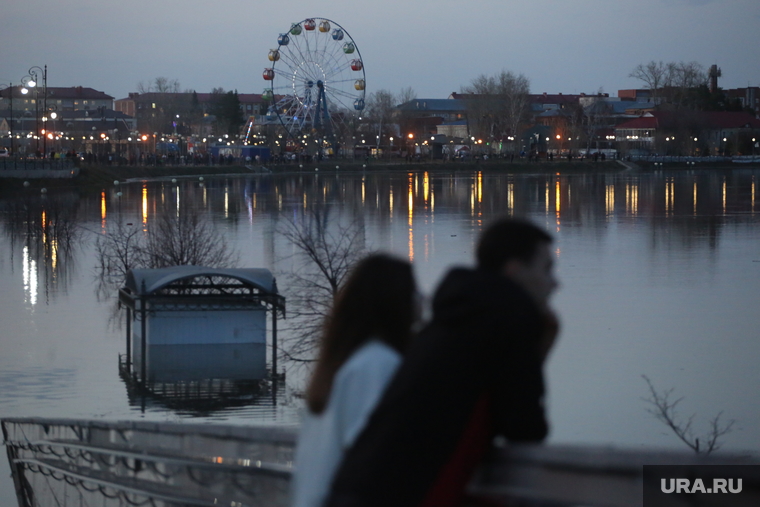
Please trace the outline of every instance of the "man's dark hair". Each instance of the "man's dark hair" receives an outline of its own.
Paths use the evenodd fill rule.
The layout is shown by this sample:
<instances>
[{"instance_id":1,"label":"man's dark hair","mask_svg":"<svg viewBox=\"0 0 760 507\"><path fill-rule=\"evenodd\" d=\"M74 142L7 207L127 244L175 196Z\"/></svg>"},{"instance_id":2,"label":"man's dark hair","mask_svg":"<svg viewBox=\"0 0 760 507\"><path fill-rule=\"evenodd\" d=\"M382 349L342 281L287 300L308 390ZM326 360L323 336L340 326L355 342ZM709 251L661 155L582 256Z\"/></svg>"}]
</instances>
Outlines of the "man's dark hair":
<instances>
[{"instance_id":1,"label":"man's dark hair","mask_svg":"<svg viewBox=\"0 0 760 507\"><path fill-rule=\"evenodd\" d=\"M516 259L527 263L531 261L536 253L540 243L551 243L552 237L544 230L525 220L506 218L492 223L482 234L477 249L477 258L478 268L490 271L499 271L507 260Z\"/></svg>"}]
</instances>

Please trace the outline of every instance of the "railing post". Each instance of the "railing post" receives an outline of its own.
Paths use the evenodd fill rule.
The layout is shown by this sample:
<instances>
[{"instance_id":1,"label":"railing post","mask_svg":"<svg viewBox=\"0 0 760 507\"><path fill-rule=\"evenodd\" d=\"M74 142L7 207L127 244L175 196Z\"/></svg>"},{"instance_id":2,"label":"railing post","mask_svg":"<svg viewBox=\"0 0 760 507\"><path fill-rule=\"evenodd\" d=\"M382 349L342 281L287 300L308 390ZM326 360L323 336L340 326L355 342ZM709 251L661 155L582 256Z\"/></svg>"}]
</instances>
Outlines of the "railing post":
<instances>
[{"instance_id":1,"label":"railing post","mask_svg":"<svg viewBox=\"0 0 760 507\"><path fill-rule=\"evenodd\" d=\"M132 312L131 308L127 305L126 320L126 364L127 374L131 373L132 367L132 355L131 332Z\"/></svg>"},{"instance_id":2,"label":"railing post","mask_svg":"<svg viewBox=\"0 0 760 507\"><path fill-rule=\"evenodd\" d=\"M147 344L146 333L147 335L147 327L146 296L142 294L140 298L141 304L141 376L140 380L144 388L146 384L146 378ZM144 281L143 286L144 288Z\"/></svg>"},{"instance_id":3,"label":"railing post","mask_svg":"<svg viewBox=\"0 0 760 507\"><path fill-rule=\"evenodd\" d=\"M275 298L275 303L272 307L272 371L272 375L275 383L276 382L277 368L277 312L278 306Z\"/></svg>"}]
</instances>

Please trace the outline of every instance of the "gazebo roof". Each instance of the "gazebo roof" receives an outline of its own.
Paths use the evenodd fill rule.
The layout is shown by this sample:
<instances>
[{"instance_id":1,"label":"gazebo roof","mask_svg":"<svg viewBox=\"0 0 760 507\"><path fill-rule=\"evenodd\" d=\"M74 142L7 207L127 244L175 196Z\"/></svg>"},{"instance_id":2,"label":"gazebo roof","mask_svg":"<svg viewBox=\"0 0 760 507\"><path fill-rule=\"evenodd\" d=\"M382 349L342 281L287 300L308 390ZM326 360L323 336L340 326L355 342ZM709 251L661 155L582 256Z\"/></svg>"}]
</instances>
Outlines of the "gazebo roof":
<instances>
[{"instance_id":1,"label":"gazebo roof","mask_svg":"<svg viewBox=\"0 0 760 507\"><path fill-rule=\"evenodd\" d=\"M179 280L208 276L220 276L234 278L245 284L251 285L267 293L277 294L274 277L269 270L262 268L213 268L198 266L175 266L166 268L148 269L135 269L128 271L125 286L133 295L150 295Z\"/></svg>"}]
</instances>

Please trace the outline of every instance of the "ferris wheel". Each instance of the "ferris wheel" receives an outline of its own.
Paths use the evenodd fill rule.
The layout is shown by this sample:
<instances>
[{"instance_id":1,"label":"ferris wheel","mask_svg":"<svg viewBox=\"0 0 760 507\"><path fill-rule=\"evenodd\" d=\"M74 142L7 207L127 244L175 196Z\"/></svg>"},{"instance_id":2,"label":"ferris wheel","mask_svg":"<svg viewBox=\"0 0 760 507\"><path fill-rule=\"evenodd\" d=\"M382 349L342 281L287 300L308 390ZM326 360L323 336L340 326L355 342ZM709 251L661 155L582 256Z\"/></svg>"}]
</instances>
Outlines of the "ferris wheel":
<instances>
[{"instance_id":1,"label":"ferris wheel","mask_svg":"<svg viewBox=\"0 0 760 507\"><path fill-rule=\"evenodd\" d=\"M272 121L279 121L286 133L286 141L291 148L306 148L309 152L336 148L348 138L358 116L364 108L366 82L363 62L357 44L339 24L325 18L309 18L297 23L293 23L288 31L279 35L276 48L270 50L268 56L271 66L264 70L263 78L271 84L263 93L263 99L272 102L267 115Z\"/></svg>"}]
</instances>

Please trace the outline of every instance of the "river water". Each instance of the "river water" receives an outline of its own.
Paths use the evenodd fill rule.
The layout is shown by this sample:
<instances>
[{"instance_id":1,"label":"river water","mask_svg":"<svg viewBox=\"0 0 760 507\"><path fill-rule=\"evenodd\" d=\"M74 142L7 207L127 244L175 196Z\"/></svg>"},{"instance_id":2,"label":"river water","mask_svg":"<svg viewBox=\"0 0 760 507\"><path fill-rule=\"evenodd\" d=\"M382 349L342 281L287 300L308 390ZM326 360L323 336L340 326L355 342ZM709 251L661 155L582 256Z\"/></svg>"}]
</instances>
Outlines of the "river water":
<instances>
[{"instance_id":1,"label":"river water","mask_svg":"<svg viewBox=\"0 0 760 507\"><path fill-rule=\"evenodd\" d=\"M552 427L550 442L604 444L635 448L648 447L686 448L647 411L648 388L642 374L661 392L671 389L684 421L693 414L695 435L708 432L708 420L722 411L722 421L735 420L732 432L723 437L724 451L757 452L760 447L760 367L760 208L755 197L760 170L749 168L730 171L708 169L590 174L513 174L470 171L334 173L314 172L268 176L186 178L124 183L88 195L64 190L41 195L31 191L2 200L0 211L0 417L60 417L113 420L136 419L242 424L293 424L298 421L299 397L306 374L303 368L280 362L288 372L287 385L279 390L275 402L266 395L247 404L202 412L168 406L131 395L118 373L117 355L125 352L125 334L113 291L98 295L96 240L118 221L146 229L164 213L176 213L192 208L203 212L240 255L239 267L265 267L277 274L281 293L289 294L280 277L293 267L293 248L281 234L283 224L302 219L315 209L328 214L330 224L355 224L366 248L390 251L412 261L421 287L429 295L450 265L470 263L478 234L491 218L506 215L526 216L553 233L557 271L561 286L553 301L563 323L560 339L547 365L549 413ZM13 496L6 463L0 464L0 501L9 506Z\"/></svg>"}]
</instances>

